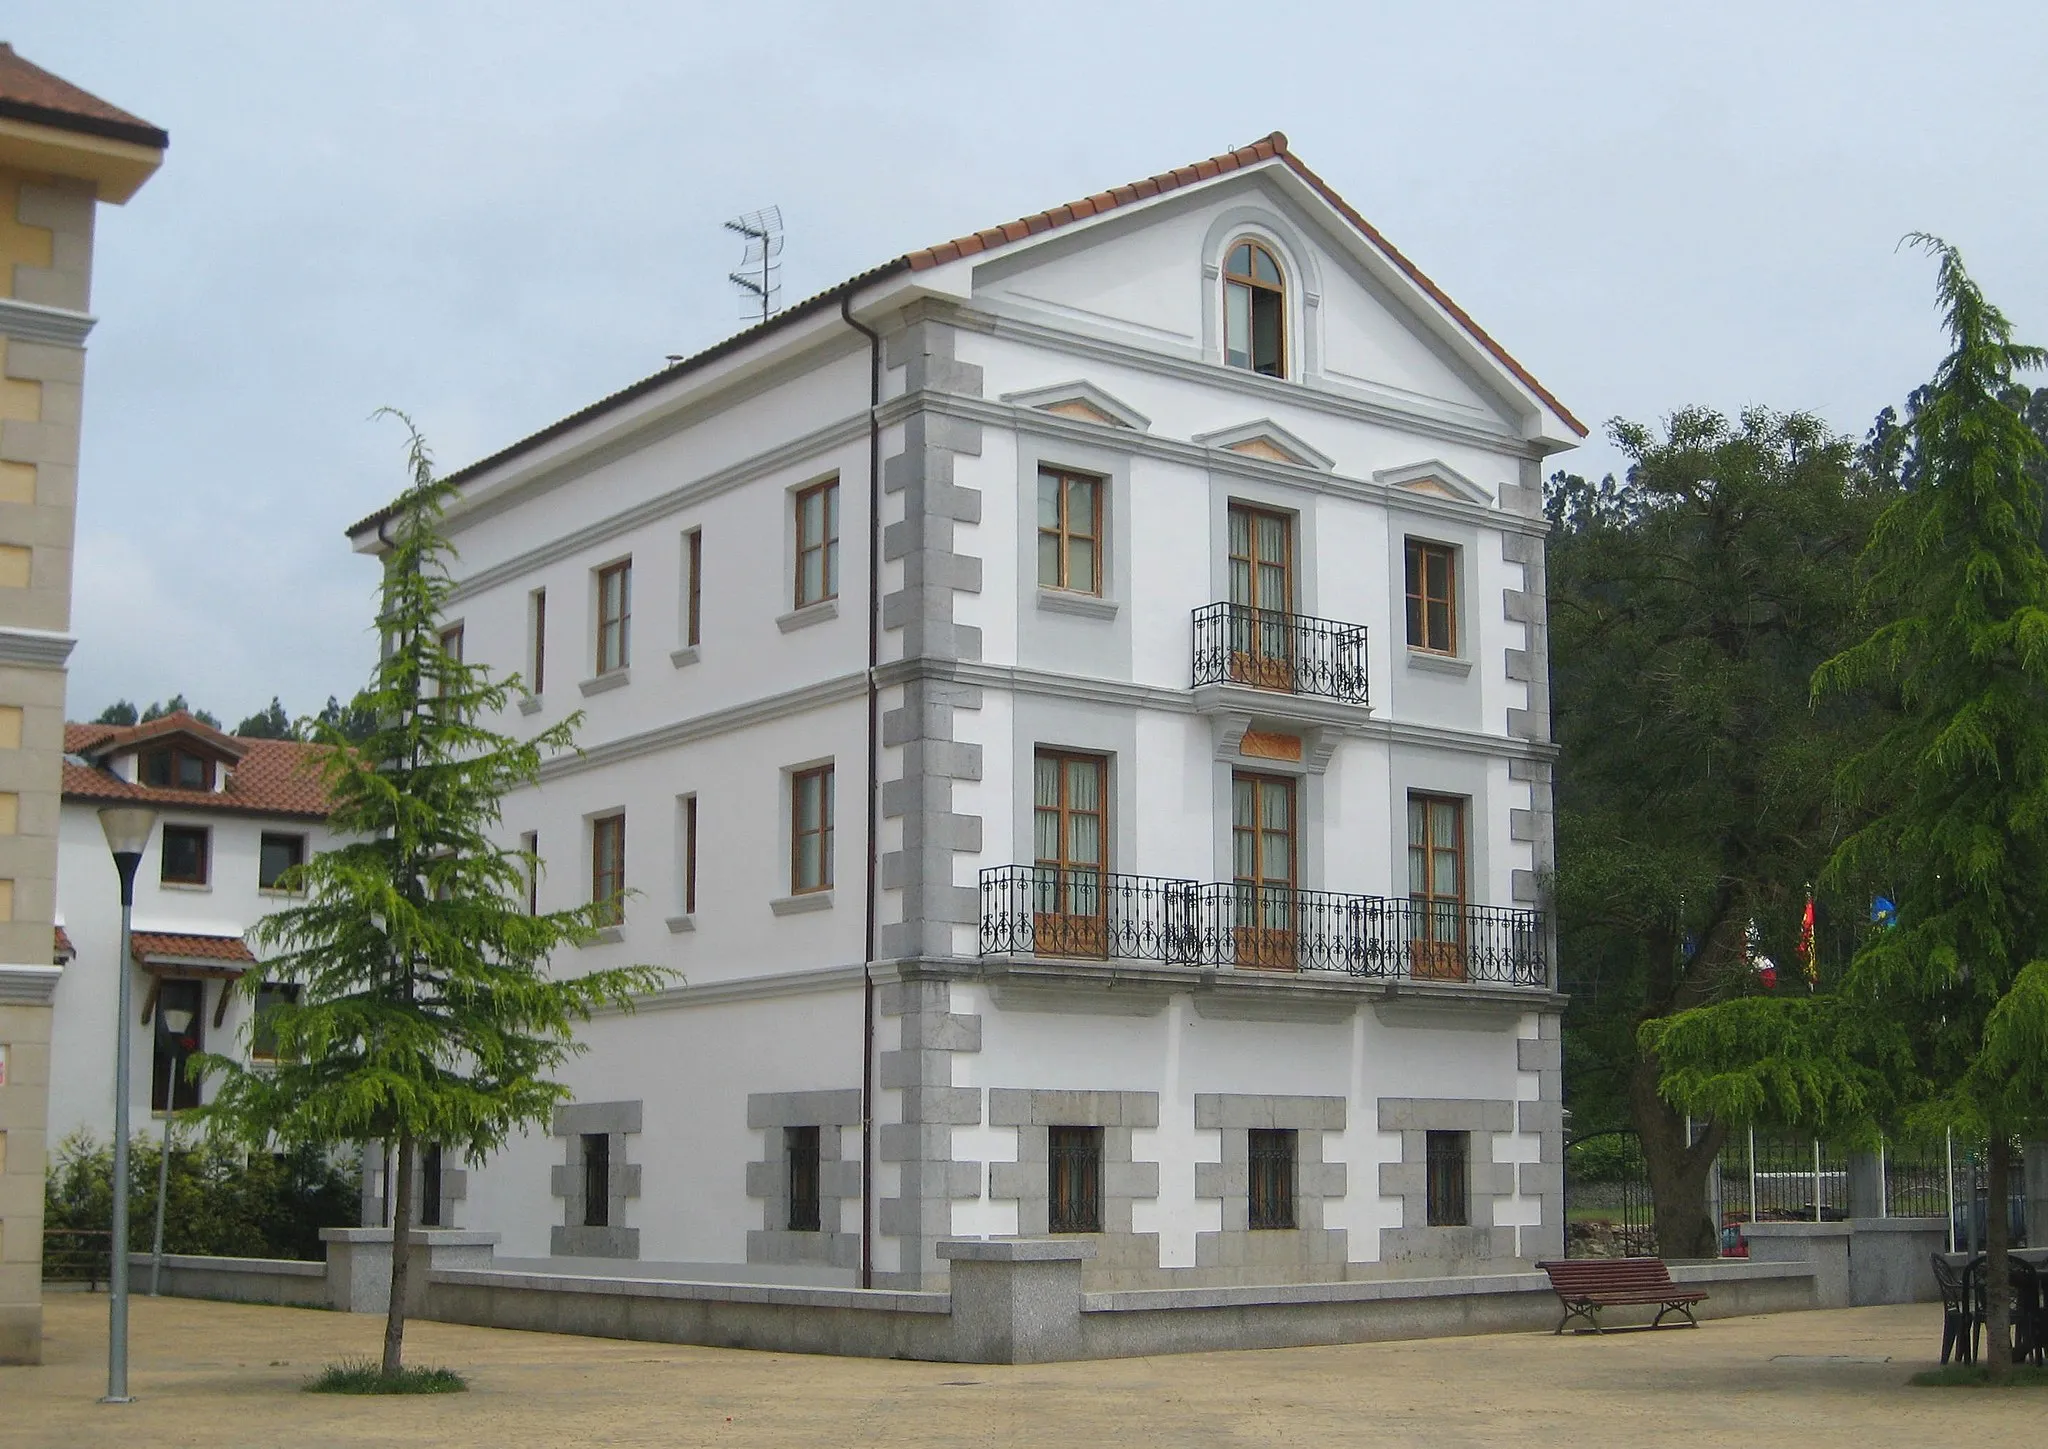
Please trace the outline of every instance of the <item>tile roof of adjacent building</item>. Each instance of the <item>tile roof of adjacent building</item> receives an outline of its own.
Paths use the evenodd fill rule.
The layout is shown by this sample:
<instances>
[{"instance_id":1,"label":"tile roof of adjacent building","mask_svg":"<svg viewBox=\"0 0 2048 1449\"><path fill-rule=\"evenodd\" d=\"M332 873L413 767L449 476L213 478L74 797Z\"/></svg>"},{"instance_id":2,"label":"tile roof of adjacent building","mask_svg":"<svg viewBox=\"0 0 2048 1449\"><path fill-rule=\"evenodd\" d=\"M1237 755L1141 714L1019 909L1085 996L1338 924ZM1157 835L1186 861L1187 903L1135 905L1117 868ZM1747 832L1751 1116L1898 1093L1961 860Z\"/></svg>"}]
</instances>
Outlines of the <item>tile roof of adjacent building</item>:
<instances>
[{"instance_id":1,"label":"tile roof of adjacent building","mask_svg":"<svg viewBox=\"0 0 2048 1449\"><path fill-rule=\"evenodd\" d=\"M64 745L68 758L64 762L63 791L65 799L147 802L170 808L322 818L329 813L325 791L317 769L321 747L300 742L242 738L214 730L188 716L168 730L156 727L180 719L181 712L147 724L127 727L67 722ZM221 790L205 791L151 786L125 780L82 758L88 754L104 758L110 745L139 742L169 734L203 732L230 744L240 752Z\"/></svg>"},{"instance_id":2,"label":"tile roof of adjacent building","mask_svg":"<svg viewBox=\"0 0 2048 1449\"><path fill-rule=\"evenodd\" d=\"M53 128L130 142L160 150L167 148L170 140L164 130L103 100L20 57L7 42L0 42L0 116L49 126Z\"/></svg>"},{"instance_id":3,"label":"tile roof of adjacent building","mask_svg":"<svg viewBox=\"0 0 2048 1449\"><path fill-rule=\"evenodd\" d=\"M200 961L230 963L243 966L256 964L256 957L243 937L164 932L134 931L131 935L131 952L137 963L166 962L174 963Z\"/></svg>"},{"instance_id":4,"label":"tile roof of adjacent building","mask_svg":"<svg viewBox=\"0 0 2048 1449\"><path fill-rule=\"evenodd\" d=\"M445 480L457 483L525 452L703 365L707 365L765 334L833 304L871 282L899 272L924 270L1204 181L1278 158L1374 244L1398 269L1448 313L1473 339L1582 437L1589 432L1566 407L1423 272L1321 178L1288 149L1286 134L1276 131L1261 140L1184 167L900 256L801 302L698 353L685 358L452 473ZM350 538L391 518L396 505L387 505L348 527Z\"/></svg>"}]
</instances>

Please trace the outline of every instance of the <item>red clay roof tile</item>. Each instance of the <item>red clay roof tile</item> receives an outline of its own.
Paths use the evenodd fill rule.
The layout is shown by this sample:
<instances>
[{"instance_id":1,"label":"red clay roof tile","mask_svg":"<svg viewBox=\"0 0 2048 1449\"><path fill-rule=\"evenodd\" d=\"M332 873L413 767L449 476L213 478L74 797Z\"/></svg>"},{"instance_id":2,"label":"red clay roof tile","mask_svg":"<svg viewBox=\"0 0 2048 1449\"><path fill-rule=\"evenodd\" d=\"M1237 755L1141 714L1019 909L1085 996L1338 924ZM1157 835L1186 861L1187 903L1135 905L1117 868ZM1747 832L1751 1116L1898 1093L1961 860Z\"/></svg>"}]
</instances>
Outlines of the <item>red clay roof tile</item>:
<instances>
[{"instance_id":1,"label":"red clay roof tile","mask_svg":"<svg viewBox=\"0 0 2048 1449\"><path fill-rule=\"evenodd\" d=\"M0 41L0 116L42 124L53 128L123 140L161 150L169 145L165 131L107 102L18 56L9 44Z\"/></svg>"},{"instance_id":2,"label":"red clay roof tile","mask_svg":"<svg viewBox=\"0 0 2048 1449\"><path fill-rule=\"evenodd\" d=\"M256 740L210 731L242 752L228 773L224 789L212 792L150 786L124 780L95 765L64 762L63 793L66 799L147 802L169 808L208 810L245 814L273 814L318 819L329 814L325 791L318 770L320 746L294 741ZM107 725L66 723L66 754L105 753L108 745L155 737L140 732L160 722L153 721L147 726L116 727Z\"/></svg>"},{"instance_id":3,"label":"red clay roof tile","mask_svg":"<svg viewBox=\"0 0 2048 1449\"><path fill-rule=\"evenodd\" d=\"M155 960L198 960L253 965L257 961L254 953L242 937L162 932L134 931L131 935L132 954L137 962L146 964Z\"/></svg>"}]
</instances>

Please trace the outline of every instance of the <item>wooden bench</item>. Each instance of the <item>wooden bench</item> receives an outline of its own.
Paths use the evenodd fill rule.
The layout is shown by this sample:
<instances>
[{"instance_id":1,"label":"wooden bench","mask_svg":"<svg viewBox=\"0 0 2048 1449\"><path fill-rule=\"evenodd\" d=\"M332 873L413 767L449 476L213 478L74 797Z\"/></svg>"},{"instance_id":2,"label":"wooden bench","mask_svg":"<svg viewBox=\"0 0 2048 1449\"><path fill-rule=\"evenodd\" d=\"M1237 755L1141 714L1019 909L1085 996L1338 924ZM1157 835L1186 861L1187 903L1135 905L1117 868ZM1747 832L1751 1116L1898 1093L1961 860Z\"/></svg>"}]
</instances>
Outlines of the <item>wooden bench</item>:
<instances>
[{"instance_id":1,"label":"wooden bench","mask_svg":"<svg viewBox=\"0 0 2048 1449\"><path fill-rule=\"evenodd\" d=\"M1672 1280L1663 1259L1651 1257L1611 1259L1599 1258L1539 1262L1537 1266L1545 1270L1565 1311L1555 1332L1561 1334L1574 1317L1584 1318L1596 1333L1604 1332L1598 1313L1609 1306L1658 1305L1659 1311L1649 1327L1659 1327L1667 1313L1681 1313L1689 1326L1698 1326L1691 1306L1710 1296L1703 1290L1678 1287Z\"/></svg>"}]
</instances>

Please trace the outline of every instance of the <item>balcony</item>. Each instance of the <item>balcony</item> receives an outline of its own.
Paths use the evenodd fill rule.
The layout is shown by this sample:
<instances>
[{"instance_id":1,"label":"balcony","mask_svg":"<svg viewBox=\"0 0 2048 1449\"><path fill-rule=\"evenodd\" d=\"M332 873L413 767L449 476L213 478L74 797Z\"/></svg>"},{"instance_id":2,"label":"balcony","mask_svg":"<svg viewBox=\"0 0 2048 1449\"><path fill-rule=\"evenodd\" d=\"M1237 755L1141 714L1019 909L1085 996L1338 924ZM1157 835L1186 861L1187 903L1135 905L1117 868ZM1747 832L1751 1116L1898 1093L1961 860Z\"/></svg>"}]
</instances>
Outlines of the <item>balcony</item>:
<instances>
[{"instance_id":1,"label":"balcony","mask_svg":"<svg viewBox=\"0 0 2048 1449\"><path fill-rule=\"evenodd\" d=\"M980 949L983 956L1025 956L1064 960L1131 960L1285 973L1334 972L1364 978L1545 988L1550 982L1540 911L1413 901L1282 887L1221 884L1050 867L1007 866L980 873Z\"/></svg>"},{"instance_id":2,"label":"balcony","mask_svg":"<svg viewBox=\"0 0 2048 1449\"><path fill-rule=\"evenodd\" d=\"M1218 602L1193 611L1193 686L1232 685L1287 695L1321 698L1359 705L1368 704L1366 627L1310 616Z\"/></svg>"}]
</instances>

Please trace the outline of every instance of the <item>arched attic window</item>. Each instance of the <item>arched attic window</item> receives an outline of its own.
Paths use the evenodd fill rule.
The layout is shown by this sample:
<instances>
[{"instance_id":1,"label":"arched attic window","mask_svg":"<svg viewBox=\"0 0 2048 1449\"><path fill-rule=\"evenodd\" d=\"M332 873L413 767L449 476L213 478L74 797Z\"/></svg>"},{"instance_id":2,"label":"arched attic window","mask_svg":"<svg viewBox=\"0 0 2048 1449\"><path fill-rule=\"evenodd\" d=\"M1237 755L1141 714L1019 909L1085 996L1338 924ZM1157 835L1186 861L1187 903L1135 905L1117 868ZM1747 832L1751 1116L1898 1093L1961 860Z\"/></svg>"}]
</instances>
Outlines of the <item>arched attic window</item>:
<instances>
[{"instance_id":1,"label":"arched attic window","mask_svg":"<svg viewBox=\"0 0 2048 1449\"><path fill-rule=\"evenodd\" d=\"M1224 270L1224 359L1227 365L1275 378L1285 376L1285 294L1281 271L1272 253L1258 241L1240 240L1229 249Z\"/></svg>"}]
</instances>

